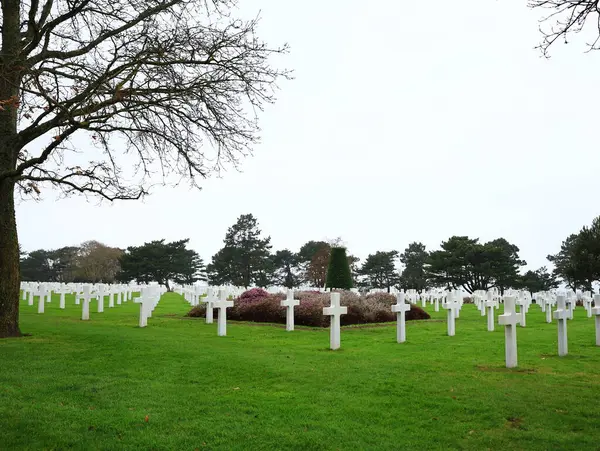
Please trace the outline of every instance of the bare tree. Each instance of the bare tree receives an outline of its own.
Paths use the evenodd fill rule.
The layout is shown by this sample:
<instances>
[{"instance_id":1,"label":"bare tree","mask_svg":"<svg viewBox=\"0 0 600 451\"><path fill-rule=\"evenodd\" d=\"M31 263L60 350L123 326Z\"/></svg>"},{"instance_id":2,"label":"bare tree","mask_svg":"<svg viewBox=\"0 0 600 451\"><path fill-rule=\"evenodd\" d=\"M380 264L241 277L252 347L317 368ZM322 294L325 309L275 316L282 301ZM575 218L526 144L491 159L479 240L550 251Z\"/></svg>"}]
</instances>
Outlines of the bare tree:
<instances>
[{"instance_id":1,"label":"bare tree","mask_svg":"<svg viewBox=\"0 0 600 451\"><path fill-rule=\"evenodd\" d=\"M59 188L66 195L74 193L93 194L109 200L139 198L147 193L150 180L157 175L165 182L184 179L197 187L197 181L229 164L235 165L251 148L258 138L257 113L265 103L272 102L277 79L290 76L287 71L273 68L270 56L287 52L287 47L271 48L255 36L257 20L237 20L232 16L237 0L0 0L2 5L0 72L0 337L18 336L19 252L14 211L15 190L22 195L39 195L44 183Z\"/></svg>"},{"instance_id":2,"label":"bare tree","mask_svg":"<svg viewBox=\"0 0 600 451\"><path fill-rule=\"evenodd\" d=\"M78 278L83 281L98 283L96 282L113 283L120 268L119 258L123 255L123 250L107 246L97 241L91 240L81 244L77 261Z\"/></svg>"},{"instance_id":3,"label":"bare tree","mask_svg":"<svg viewBox=\"0 0 600 451\"><path fill-rule=\"evenodd\" d=\"M529 0L528 4L530 8L544 10L545 14L541 21L542 23L550 24L546 27L542 26L539 28L543 35L543 39L538 47L547 58L549 55L549 49L555 42L560 41L567 43L569 37L577 34L583 31L586 24L596 28L593 32L593 39L588 43L588 51L599 49L600 39L600 0Z\"/></svg>"}]
</instances>

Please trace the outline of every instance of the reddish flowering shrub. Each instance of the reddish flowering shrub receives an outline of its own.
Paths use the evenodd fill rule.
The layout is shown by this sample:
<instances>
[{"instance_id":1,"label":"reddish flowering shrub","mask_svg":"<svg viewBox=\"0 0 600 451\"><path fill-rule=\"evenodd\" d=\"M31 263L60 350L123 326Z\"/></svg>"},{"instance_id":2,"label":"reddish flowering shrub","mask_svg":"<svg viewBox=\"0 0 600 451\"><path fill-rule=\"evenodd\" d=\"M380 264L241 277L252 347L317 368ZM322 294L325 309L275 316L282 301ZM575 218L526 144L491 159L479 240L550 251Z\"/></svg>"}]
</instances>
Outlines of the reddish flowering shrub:
<instances>
[{"instance_id":1,"label":"reddish flowering shrub","mask_svg":"<svg viewBox=\"0 0 600 451\"><path fill-rule=\"evenodd\" d=\"M241 294L238 300L243 301L252 302L260 300L268 297L269 293L265 290L260 288L253 288L248 290Z\"/></svg>"},{"instance_id":2,"label":"reddish flowering shrub","mask_svg":"<svg viewBox=\"0 0 600 451\"><path fill-rule=\"evenodd\" d=\"M201 304L192 308L185 316L188 317L204 317L205 315L205 310L204 305Z\"/></svg>"},{"instance_id":3,"label":"reddish flowering shrub","mask_svg":"<svg viewBox=\"0 0 600 451\"><path fill-rule=\"evenodd\" d=\"M396 304L397 300L396 296L389 293L380 292L376 293L370 294L366 296L366 300L381 303L387 305L391 307L391 305Z\"/></svg>"},{"instance_id":4,"label":"reddish flowering shrub","mask_svg":"<svg viewBox=\"0 0 600 451\"><path fill-rule=\"evenodd\" d=\"M384 293L378 293L366 297L362 297L350 291L340 291L341 297L341 305L348 306L348 313L340 318L343 325L391 322L396 320L396 314L391 311L391 305L395 303L395 296ZM227 317L232 320L276 323L285 324L285 308L280 306L280 301L286 297L283 293L271 294L261 297L257 295L243 297L247 292L234 301L234 307L227 310ZM295 307L295 324L314 327L329 327L329 317L323 315L323 308L330 305L330 293L305 291L295 293L295 298L300 300L300 305ZM406 313L406 320L415 320L430 319L429 314L416 305L412 305L411 310ZM192 317L205 317L205 306L201 305L194 308L186 315Z\"/></svg>"}]
</instances>

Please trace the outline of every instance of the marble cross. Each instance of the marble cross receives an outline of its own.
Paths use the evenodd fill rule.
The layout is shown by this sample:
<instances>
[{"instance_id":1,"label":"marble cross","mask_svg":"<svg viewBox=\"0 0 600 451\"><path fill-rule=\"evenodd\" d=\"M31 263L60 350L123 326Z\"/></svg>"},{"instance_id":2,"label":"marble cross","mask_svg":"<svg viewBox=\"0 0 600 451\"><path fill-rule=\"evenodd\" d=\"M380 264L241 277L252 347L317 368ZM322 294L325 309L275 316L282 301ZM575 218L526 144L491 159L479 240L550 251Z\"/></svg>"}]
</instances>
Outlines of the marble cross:
<instances>
[{"instance_id":1,"label":"marble cross","mask_svg":"<svg viewBox=\"0 0 600 451\"><path fill-rule=\"evenodd\" d=\"M455 314L458 308L458 303L454 292L450 292L447 294L446 301L442 304L443 308L447 310L447 330L448 336L455 336L455 318L456 318Z\"/></svg>"},{"instance_id":2,"label":"marble cross","mask_svg":"<svg viewBox=\"0 0 600 451\"><path fill-rule=\"evenodd\" d=\"M600 346L600 294L596 294L595 296L594 294L594 307L591 309L592 313L595 317L596 344L596 346Z\"/></svg>"},{"instance_id":3,"label":"marble cross","mask_svg":"<svg viewBox=\"0 0 600 451\"><path fill-rule=\"evenodd\" d=\"M109 286L107 291L109 304L108 305L109 308L114 308L115 306L114 298L113 295L115 291L114 288L114 286Z\"/></svg>"},{"instance_id":4,"label":"marble cross","mask_svg":"<svg viewBox=\"0 0 600 451\"><path fill-rule=\"evenodd\" d=\"M214 292L211 288L210 290L209 288L207 297L205 298L206 306L206 313L205 320L206 324L212 324L213 322L213 306L216 299L215 300Z\"/></svg>"},{"instance_id":5,"label":"marble cross","mask_svg":"<svg viewBox=\"0 0 600 451\"><path fill-rule=\"evenodd\" d=\"M57 290L55 290L56 294L60 294L59 308L61 309L65 309L65 295L71 293L71 289L66 286L67 285L63 285Z\"/></svg>"},{"instance_id":6,"label":"marble cross","mask_svg":"<svg viewBox=\"0 0 600 451\"><path fill-rule=\"evenodd\" d=\"M99 284L97 287L97 291L98 307L97 312L99 313L103 313L104 309L104 297L106 293L106 292L105 288L103 284Z\"/></svg>"},{"instance_id":7,"label":"marble cross","mask_svg":"<svg viewBox=\"0 0 600 451\"><path fill-rule=\"evenodd\" d=\"M294 300L294 293L292 289L288 289L287 296L286 300L279 301L282 307L286 307L286 331L294 331L294 307L299 305L299 300Z\"/></svg>"},{"instance_id":8,"label":"marble cross","mask_svg":"<svg viewBox=\"0 0 600 451\"><path fill-rule=\"evenodd\" d=\"M234 302L227 300L227 290L220 290L219 295L219 300L216 302L214 302L214 308L218 308L218 336L226 336L226 325L227 327L226 318L226 309L234 306Z\"/></svg>"},{"instance_id":9,"label":"marble cross","mask_svg":"<svg viewBox=\"0 0 600 451\"><path fill-rule=\"evenodd\" d=\"M570 291L567 295L565 302L566 302L566 310L568 311L568 315L567 319L571 320L573 319L574 311L574 307L576 303L576 296L574 292Z\"/></svg>"},{"instance_id":10,"label":"marble cross","mask_svg":"<svg viewBox=\"0 0 600 451\"><path fill-rule=\"evenodd\" d=\"M557 295L556 302L557 300L557 309L553 315L556 320L557 318L558 326L558 356L564 356L568 354L567 329L567 320L570 314L568 309L566 306L566 297L563 295Z\"/></svg>"},{"instance_id":11,"label":"marble cross","mask_svg":"<svg viewBox=\"0 0 600 451\"><path fill-rule=\"evenodd\" d=\"M45 298L48 292L48 290L45 284L41 283L39 286L38 291L38 314L43 314L45 310Z\"/></svg>"},{"instance_id":12,"label":"marble cross","mask_svg":"<svg viewBox=\"0 0 600 451\"><path fill-rule=\"evenodd\" d=\"M544 302L546 318L546 322L548 323L552 323L552 302L548 295L544 296Z\"/></svg>"},{"instance_id":13,"label":"marble cross","mask_svg":"<svg viewBox=\"0 0 600 451\"><path fill-rule=\"evenodd\" d=\"M517 347L516 326L520 320L519 316L516 312L515 305L515 297L511 296L506 296L504 299L504 314L499 316L498 319L499 325L505 326L505 359L507 368L513 368L517 366Z\"/></svg>"},{"instance_id":14,"label":"marble cross","mask_svg":"<svg viewBox=\"0 0 600 451\"><path fill-rule=\"evenodd\" d=\"M34 305L34 292L38 291L37 290L37 285L35 284L33 284L30 288L28 302L29 307Z\"/></svg>"},{"instance_id":15,"label":"marble cross","mask_svg":"<svg viewBox=\"0 0 600 451\"><path fill-rule=\"evenodd\" d=\"M584 307L586 311L587 316L589 319L592 315L592 300L591 293L588 291L583 294L582 298L582 302Z\"/></svg>"},{"instance_id":16,"label":"marble cross","mask_svg":"<svg viewBox=\"0 0 600 451\"><path fill-rule=\"evenodd\" d=\"M140 292L140 296L134 299L134 302L140 304L139 323L139 328L143 328L147 326L148 312L149 307L148 303L147 288L141 288Z\"/></svg>"},{"instance_id":17,"label":"marble cross","mask_svg":"<svg viewBox=\"0 0 600 451\"><path fill-rule=\"evenodd\" d=\"M487 331L494 331L494 314L495 302L493 299L493 295L491 292L487 292L486 296L486 300L482 309L485 312L487 309Z\"/></svg>"},{"instance_id":18,"label":"marble cross","mask_svg":"<svg viewBox=\"0 0 600 451\"><path fill-rule=\"evenodd\" d=\"M335 350L339 349L341 340L340 334L341 322L341 315L347 314L347 307L340 305L340 293L332 292L331 295L331 302L330 306L323 309L323 315L330 316L330 349Z\"/></svg>"},{"instance_id":19,"label":"marble cross","mask_svg":"<svg viewBox=\"0 0 600 451\"><path fill-rule=\"evenodd\" d=\"M391 306L392 312L395 312L397 315L397 343L404 343L406 340L406 326L405 322L406 320L405 316L407 311L411 310L411 304L405 303L405 294L401 292L397 294L397 303Z\"/></svg>"},{"instance_id":20,"label":"marble cross","mask_svg":"<svg viewBox=\"0 0 600 451\"><path fill-rule=\"evenodd\" d=\"M82 320L86 321L90 319L90 309L89 307L91 298L90 291L91 289L89 285L83 285L82 290L83 294L80 296L83 302L82 303Z\"/></svg>"}]
</instances>

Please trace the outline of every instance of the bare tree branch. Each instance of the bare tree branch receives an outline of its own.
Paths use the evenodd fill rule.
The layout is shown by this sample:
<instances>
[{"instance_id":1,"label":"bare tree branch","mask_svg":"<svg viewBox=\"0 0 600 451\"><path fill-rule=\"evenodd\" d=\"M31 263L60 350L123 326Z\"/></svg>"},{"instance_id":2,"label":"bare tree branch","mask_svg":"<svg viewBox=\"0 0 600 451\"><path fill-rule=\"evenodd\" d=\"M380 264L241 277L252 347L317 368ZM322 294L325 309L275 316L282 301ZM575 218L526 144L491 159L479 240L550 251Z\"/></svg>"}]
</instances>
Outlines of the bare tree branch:
<instances>
[{"instance_id":1,"label":"bare tree branch","mask_svg":"<svg viewBox=\"0 0 600 451\"><path fill-rule=\"evenodd\" d=\"M550 11L542 18L541 22L551 22L549 28L545 29L540 26L540 31L543 35L543 39L538 47L542 52L545 57L549 57L549 50L554 43L559 40L568 43L568 36L580 33L584 28L585 24L593 21L596 28L594 32L595 38L590 42L588 42L588 52L599 49L600 33L600 0L529 0L528 6L534 9L538 8Z\"/></svg>"},{"instance_id":2,"label":"bare tree branch","mask_svg":"<svg viewBox=\"0 0 600 451\"><path fill-rule=\"evenodd\" d=\"M93 194L105 199L136 199L148 192L148 184L158 173L164 182L175 174L198 187L198 178L204 178L228 165L236 166L258 140L258 113L266 103L273 103L277 79L291 79L291 72L271 67L272 57L287 52L287 46L272 49L255 36L259 19L243 21L231 17L236 4L234 0L21 0L20 21L21 25L20 52L11 67L0 62L0 78L16 80L17 97L0 98L0 108L18 109L18 125L12 141L18 152L13 167L0 168L0 182L12 179L25 194L38 195L43 184L60 187L64 194Z\"/></svg>"}]
</instances>

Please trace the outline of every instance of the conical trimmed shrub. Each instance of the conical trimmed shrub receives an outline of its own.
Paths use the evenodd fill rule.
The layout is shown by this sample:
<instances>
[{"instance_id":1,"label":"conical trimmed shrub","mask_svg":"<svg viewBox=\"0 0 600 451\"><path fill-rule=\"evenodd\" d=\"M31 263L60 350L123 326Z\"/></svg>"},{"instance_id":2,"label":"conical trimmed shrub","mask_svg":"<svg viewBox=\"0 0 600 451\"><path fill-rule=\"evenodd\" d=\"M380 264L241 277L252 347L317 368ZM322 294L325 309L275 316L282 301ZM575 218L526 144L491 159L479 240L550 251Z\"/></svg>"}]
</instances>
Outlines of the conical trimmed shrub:
<instances>
[{"instance_id":1,"label":"conical trimmed shrub","mask_svg":"<svg viewBox=\"0 0 600 451\"><path fill-rule=\"evenodd\" d=\"M326 288L349 289L353 287L352 277L348 260L346 253L346 249L341 247L332 247L331 250L326 279Z\"/></svg>"}]
</instances>

